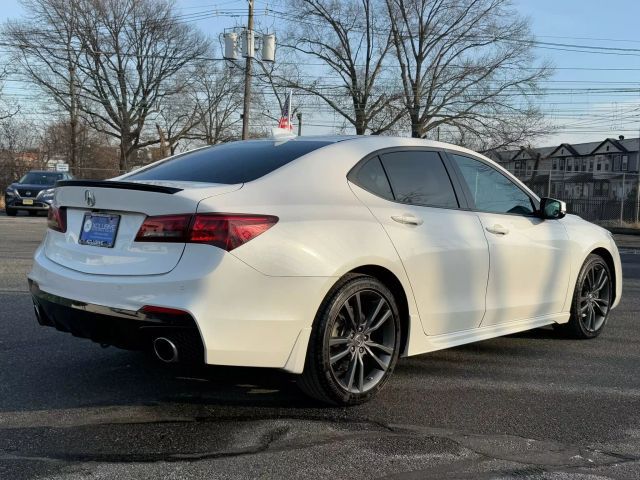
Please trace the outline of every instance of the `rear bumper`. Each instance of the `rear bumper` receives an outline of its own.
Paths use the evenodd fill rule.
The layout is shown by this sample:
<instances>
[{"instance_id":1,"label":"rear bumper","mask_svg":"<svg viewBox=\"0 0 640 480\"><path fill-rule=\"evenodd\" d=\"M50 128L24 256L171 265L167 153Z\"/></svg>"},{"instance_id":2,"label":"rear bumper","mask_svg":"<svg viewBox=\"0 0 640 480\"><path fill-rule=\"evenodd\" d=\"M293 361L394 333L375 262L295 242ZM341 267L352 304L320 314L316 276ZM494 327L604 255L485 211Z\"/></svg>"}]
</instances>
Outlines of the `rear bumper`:
<instances>
[{"instance_id":1,"label":"rear bumper","mask_svg":"<svg viewBox=\"0 0 640 480\"><path fill-rule=\"evenodd\" d=\"M111 308L70 299L51 294L42 290L36 282L29 280L29 286L34 305L35 315L40 325L53 327L60 331L68 332L77 337L86 338L103 345L111 345L121 348L133 350L150 350L154 339L161 336L176 338L176 343L183 343L181 350L185 352L181 359L189 363L204 363L204 354L203 345L194 320L190 315L151 315L143 312Z\"/></svg>"},{"instance_id":2,"label":"rear bumper","mask_svg":"<svg viewBox=\"0 0 640 480\"><path fill-rule=\"evenodd\" d=\"M334 277L273 277L262 274L231 254L207 245L188 244L178 265L171 272L161 275L123 276L88 274L69 269L48 259L41 246L36 252L32 269L28 276L46 296L34 295L36 301L57 328L98 342L139 349L140 319L136 318L136 312L146 305L178 309L188 313L197 329L204 347L204 359L207 364L279 368L296 373L301 373L312 323L321 301L335 281ZM116 341L111 336L106 342L103 336L105 328L110 331L115 330ZM121 339L130 336L134 339L132 347ZM84 321L100 324L86 327ZM119 312L127 317L114 316L112 312ZM61 298L61 302L52 300L53 296ZM124 335L119 332L122 327L126 331Z\"/></svg>"}]
</instances>

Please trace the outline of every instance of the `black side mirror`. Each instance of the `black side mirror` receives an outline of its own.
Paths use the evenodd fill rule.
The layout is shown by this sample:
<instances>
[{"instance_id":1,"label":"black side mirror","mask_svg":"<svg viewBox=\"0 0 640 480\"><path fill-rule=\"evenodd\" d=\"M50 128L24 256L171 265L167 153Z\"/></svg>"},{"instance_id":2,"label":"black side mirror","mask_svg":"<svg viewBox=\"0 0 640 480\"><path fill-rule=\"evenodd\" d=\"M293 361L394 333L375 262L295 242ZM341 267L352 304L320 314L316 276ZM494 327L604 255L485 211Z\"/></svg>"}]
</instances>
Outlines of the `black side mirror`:
<instances>
[{"instance_id":1,"label":"black side mirror","mask_svg":"<svg viewBox=\"0 0 640 480\"><path fill-rule=\"evenodd\" d=\"M539 213L541 218L546 219L559 219L563 218L566 214L566 203L562 201L556 199L544 197L540 201L540 209Z\"/></svg>"}]
</instances>

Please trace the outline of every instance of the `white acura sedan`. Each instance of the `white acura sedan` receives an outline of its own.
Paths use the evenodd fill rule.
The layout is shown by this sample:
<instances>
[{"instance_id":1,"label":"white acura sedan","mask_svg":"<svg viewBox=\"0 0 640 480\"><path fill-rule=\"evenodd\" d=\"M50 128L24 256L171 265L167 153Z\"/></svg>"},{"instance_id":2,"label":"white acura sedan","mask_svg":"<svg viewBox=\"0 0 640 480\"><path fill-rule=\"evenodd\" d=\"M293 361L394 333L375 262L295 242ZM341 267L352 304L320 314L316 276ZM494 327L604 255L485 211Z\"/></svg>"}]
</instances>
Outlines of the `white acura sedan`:
<instances>
[{"instance_id":1,"label":"white acura sedan","mask_svg":"<svg viewBox=\"0 0 640 480\"><path fill-rule=\"evenodd\" d=\"M414 355L553 324L570 337L588 339L600 335L622 294L621 264L616 246L608 231L566 213L563 202L539 197L501 167L477 153L448 144L416 139L373 137L303 137L290 140L241 141L199 149L164 160L109 181L60 181L49 213L48 230L28 276L38 322L105 345L150 350L162 361L277 368L296 374L303 390L317 399L336 404L356 404L368 400L385 385L400 356Z\"/></svg>"}]
</instances>

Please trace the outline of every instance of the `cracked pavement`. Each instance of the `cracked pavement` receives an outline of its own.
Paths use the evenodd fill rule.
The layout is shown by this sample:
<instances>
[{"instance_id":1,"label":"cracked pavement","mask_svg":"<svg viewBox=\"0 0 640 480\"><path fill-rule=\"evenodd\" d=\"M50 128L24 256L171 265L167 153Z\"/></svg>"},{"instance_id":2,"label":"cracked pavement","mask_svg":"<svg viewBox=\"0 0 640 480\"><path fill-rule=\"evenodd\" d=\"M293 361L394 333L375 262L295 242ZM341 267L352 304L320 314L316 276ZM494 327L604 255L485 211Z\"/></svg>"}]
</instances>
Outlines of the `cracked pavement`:
<instances>
[{"instance_id":1,"label":"cracked pavement","mask_svg":"<svg viewBox=\"0 0 640 480\"><path fill-rule=\"evenodd\" d=\"M0 217L0 420L0 478L106 479L121 478L203 478L212 479L251 478L422 479L427 478L640 479L640 294L640 254L623 254L625 280L623 301L601 337L593 341L571 341L560 338L552 330L542 329L401 360L392 379L382 393L369 404L346 409L321 406L299 393L291 376L271 370L211 367L188 371L162 366L145 354L108 348L36 325L25 281L32 253L45 230L45 218Z\"/></svg>"}]
</instances>

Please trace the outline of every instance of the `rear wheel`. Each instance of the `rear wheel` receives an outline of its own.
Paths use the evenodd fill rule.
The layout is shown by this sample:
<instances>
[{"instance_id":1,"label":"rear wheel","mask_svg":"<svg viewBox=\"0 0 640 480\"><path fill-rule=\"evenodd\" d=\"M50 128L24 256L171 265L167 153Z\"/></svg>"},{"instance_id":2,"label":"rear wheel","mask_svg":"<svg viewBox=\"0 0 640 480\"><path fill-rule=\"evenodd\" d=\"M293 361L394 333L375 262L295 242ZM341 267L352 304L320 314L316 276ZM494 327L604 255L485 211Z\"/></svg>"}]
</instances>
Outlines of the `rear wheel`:
<instances>
[{"instance_id":1,"label":"rear wheel","mask_svg":"<svg viewBox=\"0 0 640 480\"><path fill-rule=\"evenodd\" d=\"M613 290L612 275L607 264L600 256L592 254L586 260L578 276L572 303L570 321L565 325L561 326L561 331L573 338L582 339L589 339L597 337L602 331L606 325L613 297Z\"/></svg>"},{"instance_id":2,"label":"rear wheel","mask_svg":"<svg viewBox=\"0 0 640 480\"><path fill-rule=\"evenodd\" d=\"M344 405L355 405L369 400L383 387L394 369L399 353L401 331L398 310L393 295L385 285L375 278L364 275L349 275L329 294L319 309L310 339L304 373L300 376L298 384L305 393L323 402Z\"/></svg>"},{"instance_id":3,"label":"rear wheel","mask_svg":"<svg viewBox=\"0 0 640 480\"><path fill-rule=\"evenodd\" d=\"M16 216L17 212L18 211L12 208L7 207L5 211L7 216Z\"/></svg>"}]
</instances>

